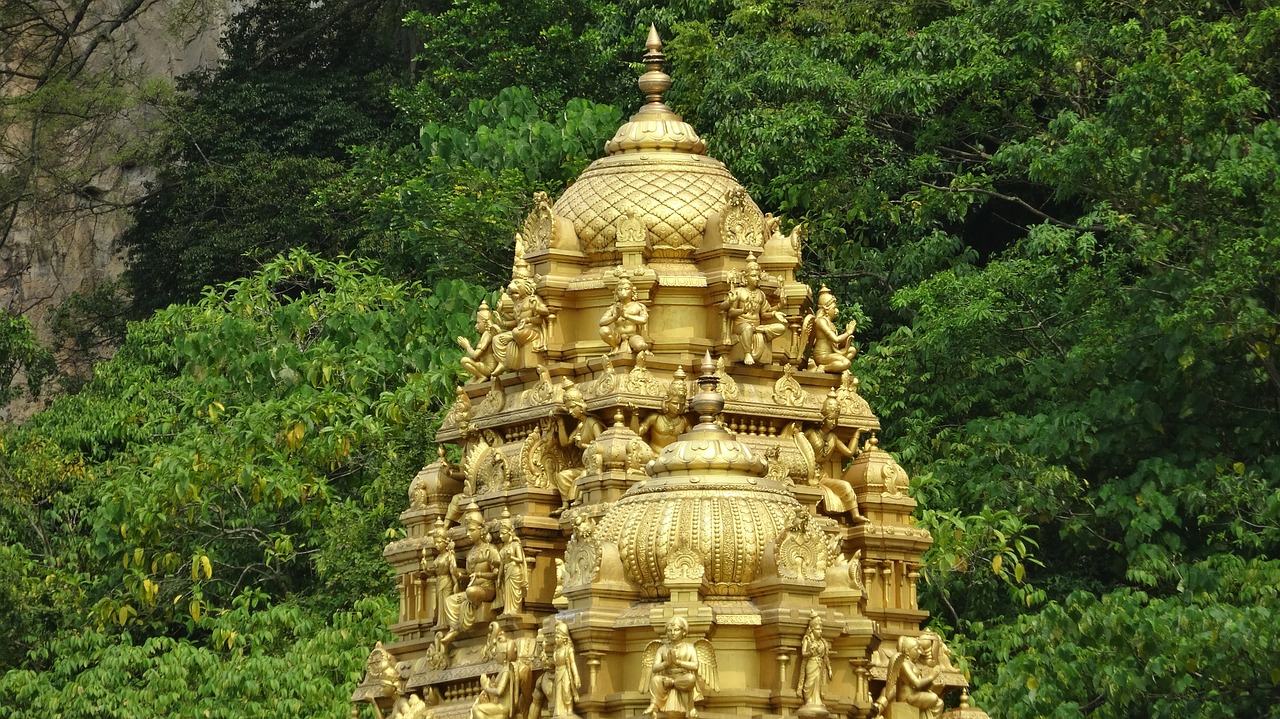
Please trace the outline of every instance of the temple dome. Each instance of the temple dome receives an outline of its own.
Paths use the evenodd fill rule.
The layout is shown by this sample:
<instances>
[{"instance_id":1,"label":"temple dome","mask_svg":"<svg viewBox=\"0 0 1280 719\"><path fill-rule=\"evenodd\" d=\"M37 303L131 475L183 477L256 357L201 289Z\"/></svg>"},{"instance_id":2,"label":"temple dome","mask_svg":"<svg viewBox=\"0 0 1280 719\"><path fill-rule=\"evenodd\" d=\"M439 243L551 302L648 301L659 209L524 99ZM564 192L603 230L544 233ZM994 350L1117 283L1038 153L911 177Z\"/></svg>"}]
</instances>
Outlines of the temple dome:
<instances>
[{"instance_id":1,"label":"temple dome","mask_svg":"<svg viewBox=\"0 0 1280 719\"><path fill-rule=\"evenodd\" d=\"M651 248L657 257L687 257L700 247L707 222L723 209L731 191L745 192L723 163L706 155L706 145L694 129L662 101L662 93L670 87L670 78L660 70L664 59L656 30L651 30L645 62L650 69L638 80L647 102L623 125L606 145L606 156L594 161L554 204L555 215L571 223L584 252L594 258L614 258L618 222L632 214L643 221ZM759 214L754 202L746 196L746 202Z\"/></svg>"},{"instance_id":2,"label":"temple dome","mask_svg":"<svg viewBox=\"0 0 1280 719\"><path fill-rule=\"evenodd\" d=\"M717 379L709 359L698 384L704 389L689 404L701 417L701 422L667 447L646 468L647 478L632 486L604 515L597 530L600 540L616 543L626 576L647 596L655 598L669 594L663 583L668 558L679 549L693 550L703 562L703 590L710 596L745 596L751 583L761 576L763 554L777 539L802 506L784 484L766 478L767 464L714 419L725 403L715 387Z\"/></svg>"}]
</instances>

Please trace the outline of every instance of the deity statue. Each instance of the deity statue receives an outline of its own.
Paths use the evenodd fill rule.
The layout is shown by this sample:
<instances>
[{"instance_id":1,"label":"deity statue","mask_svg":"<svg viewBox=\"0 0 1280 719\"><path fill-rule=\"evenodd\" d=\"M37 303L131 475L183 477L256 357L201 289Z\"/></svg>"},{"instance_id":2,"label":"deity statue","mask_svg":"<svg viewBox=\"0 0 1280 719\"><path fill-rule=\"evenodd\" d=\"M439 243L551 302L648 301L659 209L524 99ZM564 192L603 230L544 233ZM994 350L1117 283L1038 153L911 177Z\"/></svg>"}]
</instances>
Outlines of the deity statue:
<instances>
[{"instance_id":1,"label":"deity statue","mask_svg":"<svg viewBox=\"0 0 1280 719\"><path fill-rule=\"evenodd\" d=\"M517 270L516 275L509 284L499 303L499 312L496 321L503 331L493 336L492 351L501 367L517 369L523 367L518 355L519 349L527 347L536 352L545 351L545 332L547 322L554 317L547 306L537 294L535 281L524 264L524 272ZM523 260L518 258L517 269Z\"/></svg>"},{"instance_id":2,"label":"deity statue","mask_svg":"<svg viewBox=\"0 0 1280 719\"><path fill-rule=\"evenodd\" d=\"M939 674L939 667L928 665L918 638L904 635L898 639L898 652L890 662L885 685L880 696L875 702L876 713L885 719L893 719L892 707L895 702L901 702L921 711L929 719L937 719L943 711L944 701L932 688Z\"/></svg>"},{"instance_id":3,"label":"deity statue","mask_svg":"<svg viewBox=\"0 0 1280 719\"><path fill-rule=\"evenodd\" d=\"M502 544L499 551L500 563L500 591L494 608L501 608L504 614L516 614L522 612L525 593L528 585L526 556L519 538L516 534L509 511L505 507L499 525L499 537Z\"/></svg>"},{"instance_id":4,"label":"deity statue","mask_svg":"<svg viewBox=\"0 0 1280 719\"><path fill-rule=\"evenodd\" d=\"M745 273L740 278L731 278L729 293L721 304L721 310L730 326L730 339L740 345L743 356L742 362L748 365L766 361L771 356L770 343L788 329L786 315L776 311L759 285L761 277L761 269L753 254L749 254Z\"/></svg>"},{"instance_id":5,"label":"deity statue","mask_svg":"<svg viewBox=\"0 0 1280 719\"><path fill-rule=\"evenodd\" d=\"M413 693L397 698L387 719L429 719L435 715L429 706L424 702L419 694Z\"/></svg>"},{"instance_id":6,"label":"deity statue","mask_svg":"<svg viewBox=\"0 0 1280 719\"><path fill-rule=\"evenodd\" d=\"M838 312L836 298L824 285L819 292L815 312L804 320L806 327L812 335L813 345L809 368L831 373L839 373L849 368L852 360L858 352L851 342L856 328L856 321L850 320L843 333L837 331L834 319Z\"/></svg>"},{"instance_id":7,"label":"deity statue","mask_svg":"<svg viewBox=\"0 0 1280 719\"><path fill-rule=\"evenodd\" d=\"M803 701L801 713L808 709L815 713L827 711L822 697L827 681L833 677L829 654L831 644L822 636L822 618L815 612L811 612L808 626L801 645L801 658L797 673L797 692Z\"/></svg>"},{"instance_id":8,"label":"deity statue","mask_svg":"<svg viewBox=\"0 0 1280 719\"><path fill-rule=\"evenodd\" d=\"M500 645L498 658L502 661L501 669L492 677L482 674L480 678L481 690L471 708L470 719L514 719L518 701L518 679L516 675L516 663L517 647L513 642L505 641Z\"/></svg>"},{"instance_id":9,"label":"deity statue","mask_svg":"<svg viewBox=\"0 0 1280 719\"><path fill-rule=\"evenodd\" d=\"M655 453L659 452L664 448L678 439L679 435L687 431L689 427L687 416L687 397L688 389L683 368L677 368L673 379L668 388L662 411L652 413L635 429L636 433L647 440Z\"/></svg>"},{"instance_id":10,"label":"deity statue","mask_svg":"<svg viewBox=\"0 0 1280 719\"><path fill-rule=\"evenodd\" d=\"M432 536L435 555L424 570L432 583L432 596L434 600L430 615L425 618L439 628L443 628L447 624L444 612L444 608L447 598L458 591L458 579L460 575L453 540L448 536L447 527L443 520L437 518Z\"/></svg>"},{"instance_id":11,"label":"deity statue","mask_svg":"<svg viewBox=\"0 0 1280 719\"><path fill-rule=\"evenodd\" d=\"M647 337L647 326L649 311L645 304L635 299L635 288L631 280L625 276L620 276L614 289L615 302L604 312L599 321L601 339L612 348L612 353L630 352L636 354L644 352L650 348L650 343Z\"/></svg>"},{"instance_id":12,"label":"deity statue","mask_svg":"<svg viewBox=\"0 0 1280 719\"><path fill-rule=\"evenodd\" d=\"M476 315L476 329L479 339L474 347L466 337L459 336L455 339L466 355L461 360L462 366L477 379L483 380L503 372L506 368L496 355L494 349L495 327L491 311L486 301L482 301Z\"/></svg>"},{"instance_id":13,"label":"deity statue","mask_svg":"<svg viewBox=\"0 0 1280 719\"><path fill-rule=\"evenodd\" d=\"M796 437L798 445L809 462L810 467L823 489L823 505L827 512L835 514L849 512L856 522L870 523L860 512L855 491L849 483L830 474L829 463L834 461L841 467L845 459L854 457L859 453L858 440L862 432L861 427L856 431L852 441L847 445L837 435L840 410L838 399L833 389L828 394L820 408L821 424L816 427L810 427Z\"/></svg>"},{"instance_id":14,"label":"deity statue","mask_svg":"<svg viewBox=\"0 0 1280 719\"><path fill-rule=\"evenodd\" d=\"M480 616L482 609L496 597L496 583L500 562L499 551L490 543L483 516L473 501L463 518L463 523L472 544L466 555L464 576L468 577L468 584L465 590L448 595L445 599L442 610L449 629L440 639L447 645L460 633L472 627Z\"/></svg>"},{"instance_id":15,"label":"deity statue","mask_svg":"<svg viewBox=\"0 0 1280 719\"><path fill-rule=\"evenodd\" d=\"M644 713L656 719L660 716L664 719L697 719L696 705L703 697L703 686L715 691L719 690L714 649L705 638L692 643L687 639L688 623L684 617L676 616L667 623L665 639L652 641L645 650L641 690L649 692L650 702Z\"/></svg>"},{"instance_id":16,"label":"deity statue","mask_svg":"<svg viewBox=\"0 0 1280 719\"><path fill-rule=\"evenodd\" d=\"M573 383L566 379L559 409L562 413L557 419L557 439L561 448L571 450L569 454L580 458L583 450L597 438L606 428L602 421L587 413L585 399ZM587 469L579 462L568 461L569 466L558 473L555 482L562 498L561 512L578 499L576 480L585 473ZM575 422L570 430L570 421Z\"/></svg>"},{"instance_id":17,"label":"deity statue","mask_svg":"<svg viewBox=\"0 0 1280 719\"><path fill-rule=\"evenodd\" d=\"M554 671L552 705L553 717L568 717L574 714L574 707L579 698L581 686L581 680L576 662L574 647L566 624L557 620L554 630L554 647L552 658Z\"/></svg>"},{"instance_id":18,"label":"deity statue","mask_svg":"<svg viewBox=\"0 0 1280 719\"><path fill-rule=\"evenodd\" d=\"M533 685L530 704L528 708L528 719L542 719L544 708L551 702L555 695L555 688L554 659L552 652L553 646L547 642L543 636L539 635L536 641L534 652L535 668L541 670L539 677Z\"/></svg>"}]
</instances>

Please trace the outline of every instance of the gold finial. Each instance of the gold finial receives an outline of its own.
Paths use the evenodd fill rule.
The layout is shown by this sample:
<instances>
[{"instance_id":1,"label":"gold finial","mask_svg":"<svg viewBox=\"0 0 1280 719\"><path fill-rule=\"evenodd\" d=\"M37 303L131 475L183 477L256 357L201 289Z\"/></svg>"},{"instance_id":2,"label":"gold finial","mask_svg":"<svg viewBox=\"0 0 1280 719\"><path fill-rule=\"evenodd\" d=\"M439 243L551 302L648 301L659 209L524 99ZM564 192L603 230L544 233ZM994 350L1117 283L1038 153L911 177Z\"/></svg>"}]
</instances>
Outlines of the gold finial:
<instances>
[{"instance_id":1,"label":"gold finial","mask_svg":"<svg viewBox=\"0 0 1280 719\"><path fill-rule=\"evenodd\" d=\"M648 50L642 58L647 70L638 80L639 87L645 95L647 105L661 106L654 108L670 112L663 101L663 95L671 86L671 77L661 70L665 62L665 54L661 51L662 43L655 25L651 24L646 44Z\"/></svg>"},{"instance_id":2,"label":"gold finial","mask_svg":"<svg viewBox=\"0 0 1280 719\"><path fill-rule=\"evenodd\" d=\"M700 426L714 424L716 416L724 409L725 399L719 391L719 378L716 374L716 366L707 350L701 364L702 375L698 377L697 382L699 391L690 402L690 406L699 416Z\"/></svg>"}]
</instances>

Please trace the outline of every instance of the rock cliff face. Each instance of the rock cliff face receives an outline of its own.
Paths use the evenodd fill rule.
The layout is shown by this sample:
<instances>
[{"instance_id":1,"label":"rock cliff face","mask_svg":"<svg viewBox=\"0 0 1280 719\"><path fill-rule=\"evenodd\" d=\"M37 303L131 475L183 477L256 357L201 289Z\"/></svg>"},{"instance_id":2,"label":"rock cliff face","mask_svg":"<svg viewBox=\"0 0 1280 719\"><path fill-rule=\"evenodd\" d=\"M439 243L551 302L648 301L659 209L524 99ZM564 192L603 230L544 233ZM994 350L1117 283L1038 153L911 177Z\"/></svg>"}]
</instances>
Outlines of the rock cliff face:
<instances>
[{"instance_id":1,"label":"rock cliff face","mask_svg":"<svg viewBox=\"0 0 1280 719\"><path fill-rule=\"evenodd\" d=\"M157 0L143 3L138 11L121 16L117 2L88 0L84 20L61 27L71 35L70 49L54 49L40 37L15 36L3 61L5 81L0 87L0 107L7 123L0 152L0 197L9 202L0 229L0 307L29 317L46 345L52 342L51 313L70 296L87 292L121 274L125 263L117 241L131 220L126 207L142 195L155 170L147 165L147 142L154 137L159 105L174 78L220 61L218 41L234 6L227 0ZM85 116L70 124L64 117L43 116L33 122L22 106L68 75L72 77L61 97ZM88 58L82 71L69 70L43 83L31 69L59 51L70 69L80 57ZM39 408L38 403L24 397L0 411L0 419L21 420ZM31 9L31 13L56 13L55 2L48 8ZM74 361L65 351L58 361ZM74 13L57 13L60 18L74 17Z\"/></svg>"}]
</instances>

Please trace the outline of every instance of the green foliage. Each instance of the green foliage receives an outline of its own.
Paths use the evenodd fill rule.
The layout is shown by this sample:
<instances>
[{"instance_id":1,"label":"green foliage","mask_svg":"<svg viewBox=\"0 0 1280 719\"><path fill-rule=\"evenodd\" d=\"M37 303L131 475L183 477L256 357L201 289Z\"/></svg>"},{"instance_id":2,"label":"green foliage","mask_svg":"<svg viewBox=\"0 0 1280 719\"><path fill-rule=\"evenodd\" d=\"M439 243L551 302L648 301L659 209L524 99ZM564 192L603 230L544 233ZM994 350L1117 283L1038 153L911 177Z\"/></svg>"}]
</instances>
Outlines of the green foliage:
<instances>
[{"instance_id":1,"label":"green foliage","mask_svg":"<svg viewBox=\"0 0 1280 719\"><path fill-rule=\"evenodd\" d=\"M409 12L405 22L420 33L424 42L417 62L421 77L414 94L401 97L412 118L420 122L446 118L470 105L474 98L492 97L505 88L516 86L531 88L535 96L560 103L571 97L591 97L606 102L615 101L632 86L624 61L634 59L630 49L639 45L638 36L626 44L609 42L610 28L601 26L601 7L585 0L542 0L517 4L485 0L453 0L435 8Z\"/></svg>"},{"instance_id":2,"label":"green foliage","mask_svg":"<svg viewBox=\"0 0 1280 719\"><path fill-rule=\"evenodd\" d=\"M429 283L452 276L493 285L503 285L509 276L512 237L536 190L557 191L570 181L599 153L621 119L619 109L575 98L554 109L538 101L530 88L504 88L493 100L477 100L447 122L429 122L421 128L419 143L394 150L366 147L353 171L320 194L321 205L337 214L359 218L361 253L375 258L395 276L418 277Z\"/></svg>"},{"instance_id":3,"label":"green foliage","mask_svg":"<svg viewBox=\"0 0 1280 719\"><path fill-rule=\"evenodd\" d=\"M403 81L403 69L396 66L397 51L378 34L387 20L376 12L394 13L389 3L371 2L366 21L333 12L328 4L254 3L233 17L224 45L230 57L218 69L183 77L179 105L164 133L171 158L146 196L134 206L135 225L121 239L129 254L128 279L140 317L169 303L195 300L206 286L245 276L287 249L302 247L332 257L355 248L348 219L317 208L311 193L342 175L350 163L347 147L380 139L391 131L394 115L389 89Z\"/></svg>"},{"instance_id":4,"label":"green foliage","mask_svg":"<svg viewBox=\"0 0 1280 719\"><path fill-rule=\"evenodd\" d=\"M27 391L33 395L37 394L44 379L52 369L52 357L49 351L41 345L28 318L4 312L0 314L0 403L5 402L21 394L22 389L12 385L21 373L25 378Z\"/></svg>"},{"instance_id":5,"label":"green foliage","mask_svg":"<svg viewBox=\"0 0 1280 719\"><path fill-rule=\"evenodd\" d=\"M380 632L385 616L357 618L328 629L321 618L354 607L366 594L390 591L390 579L377 553L404 502L408 480L424 462L438 413L458 380L458 352L451 339L465 330L483 291L454 279L429 290L384 279L366 262L330 261L296 250L249 277L209 291L197 305L175 305L131 327L126 342L82 390L0 437L0 468L6 477L0 497L0 571L5 594L0 616L6 674L0 682L0 706L71 707L86 717L102 710L133 716L140 710L100 705L113 692L166 714L178 702L202 694L201 708L220 697L242 697L249 712L266 712L275 693L303 708L333 715L343 698L331 689L350 683L361 659L356 647ZM151 689L125 687L142 674L159 677Z\"/></svg>"},{"instance_id":6,"label":"green foliage","mask_svg":"<svg viewBox=\"0 0 1280 719\"><path fill-rule=\"evenodd\" d=\"M1033 617L1024 617L1007 627L985 627L1007 643L987 660L999 668L999 681L976 698L987 706L1006 708L1000 715L1036 717L1229 716L1280 717L1280 672L1262 655L1279 640L1280 617L1276 617L1280 564L1223 556L1187 567L1181 593L1163 599L1127 587L1101 596L1079 591Z\"/></svg>"},{"instance_id":7,"label":"green foliage","mask_svg":"<svg viewBox=\"0 0 1280 719\"><path fill-rule=\"evenodd\" d=\"M0 716L117 717L121 719L144 716L238 719L279 717L282 711L290 715L339 718L350 716L349 690L362 674L364 653L373 642L387 638L384 626L393 608L387 600L360 600L353 612L323 613L288 602L268 606L262 593L250 592L238 597L234 608L204 621L207 634L201 642L92 629L42 644L32 655L51 664L47 671L14 670L0 677L0 697L6 698Z\"/></svg>"}]
</instances>

